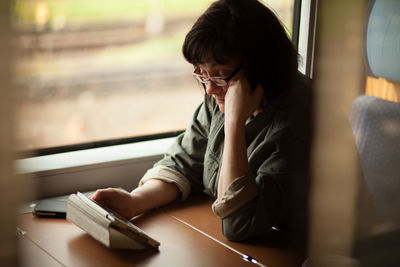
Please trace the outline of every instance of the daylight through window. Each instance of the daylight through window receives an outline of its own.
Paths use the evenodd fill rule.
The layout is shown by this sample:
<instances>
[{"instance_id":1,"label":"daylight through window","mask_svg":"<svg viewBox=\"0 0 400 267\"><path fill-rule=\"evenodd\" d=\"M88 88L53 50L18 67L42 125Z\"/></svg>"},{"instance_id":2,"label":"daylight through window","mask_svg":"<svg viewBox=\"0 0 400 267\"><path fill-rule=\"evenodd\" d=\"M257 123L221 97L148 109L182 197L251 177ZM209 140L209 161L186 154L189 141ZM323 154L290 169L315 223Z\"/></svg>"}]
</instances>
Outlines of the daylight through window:
<instances>
[{"instance_id":1,"label":"daylight through window","mask_svg":"<svg viewBox=\"0 0 400 267\"><path fill-rule=\"evenodd\" d=\"M211 0L83 0L16 0L15 13L15 27L18 33L19 55L16 66L17 78L16 82L19 87L17 113L17 141L19 151L128 137L147 135L184 129L197 105L202 101L203 96L198 84L191 75L193 68L184 59L181 53L181 47L185 35L195 20L209 4ZM277 12L289 31L291 31L294 0L275 0L265 2Z\"/></svg>"}]
</instances>

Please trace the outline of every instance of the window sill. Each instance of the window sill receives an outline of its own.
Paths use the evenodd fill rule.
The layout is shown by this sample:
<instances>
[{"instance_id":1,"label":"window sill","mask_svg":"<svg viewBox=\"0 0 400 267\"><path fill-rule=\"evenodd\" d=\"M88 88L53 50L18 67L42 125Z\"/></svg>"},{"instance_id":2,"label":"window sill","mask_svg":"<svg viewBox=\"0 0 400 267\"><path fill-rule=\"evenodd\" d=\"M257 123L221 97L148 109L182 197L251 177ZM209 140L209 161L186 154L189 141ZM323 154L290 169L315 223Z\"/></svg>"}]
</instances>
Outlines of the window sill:
<instances>
[{"instance_id":1,"label":"window sill","mask_svg":"<svg viewBox=\"0 0 400 267\"><path fill-rule=\"evenodd\" d=\"M71 193L75 191L87 191L105 187L119 187L130 190L136 187L138 182L146 170L162 157L174 138L160 139L129 144L90 149L22 159L16 160L16 170L17 174L25 176L22 181L28 184L29 188L36 187L36 192L35 197L39 198Z\"/></svg>"}]
</instances>

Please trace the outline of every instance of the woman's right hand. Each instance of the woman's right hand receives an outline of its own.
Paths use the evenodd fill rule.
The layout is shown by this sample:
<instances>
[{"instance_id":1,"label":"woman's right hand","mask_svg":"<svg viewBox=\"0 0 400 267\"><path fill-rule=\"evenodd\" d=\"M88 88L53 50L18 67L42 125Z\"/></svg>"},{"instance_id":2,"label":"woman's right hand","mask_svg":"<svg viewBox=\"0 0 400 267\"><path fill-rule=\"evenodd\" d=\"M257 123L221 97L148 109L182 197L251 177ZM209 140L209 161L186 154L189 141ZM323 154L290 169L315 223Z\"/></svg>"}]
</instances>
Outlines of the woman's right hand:
<instances>
[{"instance_id":1,"label":"woman's right hand","mask_svg":"<svg viewBox=\"0 0 400 267\"><path fill-rule=\"evenodd\" d=\"M110 209L119 215L129 220L133 218L136 214L135 209L135 204L133 198L129 192L120 189L114 188L109 188L105 189L101 189L95 191L97 192L88 197L98 203L99 205Z\"/></svg>"},{"instance_id":2,"label":"woman's right hand","mask_svg":"<svg viewBox=\"0 0 400 267\"><path fill-rule=\"evenodd\" d=\"M166 182L156 179L150 179L130 193L121 189L113 188L101 189L97 190L94 194L89 197L100 205L110 209L119 215L129 220L135 216L154 208L165 205L173 201L179 196L180 192L178 188L175 184Z\"/></svg>"},{"instance_id":3,"label":"woman's right hand","mask_svg":"<svg viewBox=\"0 0 400 267\"><path fill-rule=\"evenodd\" d=\"M246 78L242 78L238 80L233 80L230 84L225 96L225 126L228 126L231 122L235 124L243 125L244 126L247 119L258 109L263 98L263 94L264 92L261 84L258 84L255 89L252 89L249 81Z\"/></svg>"}]
</instances>

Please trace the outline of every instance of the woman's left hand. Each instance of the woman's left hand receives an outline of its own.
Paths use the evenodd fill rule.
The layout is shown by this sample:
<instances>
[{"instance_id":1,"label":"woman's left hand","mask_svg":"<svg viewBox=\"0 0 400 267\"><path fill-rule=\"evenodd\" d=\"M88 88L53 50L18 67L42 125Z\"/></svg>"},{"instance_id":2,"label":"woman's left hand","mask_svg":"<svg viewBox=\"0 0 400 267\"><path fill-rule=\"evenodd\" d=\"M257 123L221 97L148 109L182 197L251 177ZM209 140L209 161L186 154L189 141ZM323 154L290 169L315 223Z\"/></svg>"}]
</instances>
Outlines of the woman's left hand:
<instances>
[{"instance_id":1,"label":"woman's left hand","mask_svg":"<svg viewBox=\"0 0 400 267\"><path fill-rule=\"evenodd\" d=\"M225 96L225 122L232 123L245 124L246 120L259 108L263 97L263 89L259 83L256 88L252 89L248 80L244 78L240 79L232 82L229 87Z\"/></svg>"}]
</instances>

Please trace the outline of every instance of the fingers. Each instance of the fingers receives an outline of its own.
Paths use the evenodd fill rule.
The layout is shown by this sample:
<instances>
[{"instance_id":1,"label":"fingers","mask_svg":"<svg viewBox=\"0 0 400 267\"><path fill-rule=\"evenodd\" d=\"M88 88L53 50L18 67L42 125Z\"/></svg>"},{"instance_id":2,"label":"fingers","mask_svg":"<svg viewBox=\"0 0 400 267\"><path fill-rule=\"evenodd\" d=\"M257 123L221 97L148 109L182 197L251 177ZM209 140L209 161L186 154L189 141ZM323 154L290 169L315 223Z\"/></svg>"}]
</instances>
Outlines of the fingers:
<instances>
[{"instance_id":1,"label":"fingers","mask_svg":"<svg viewBox=\"0 0 400 267\"><path fill-rule=\"evenodd\" d=\"M231 84L230 88L232 88L234 92L236 90L237 90L235 94L241 99L245 102L250 101L250 103L255 103L253 104L258 105L262 99L264 92L263 88L259 82L256 87L254 89L250 87L250 82L246 79L240 79L242 80L235 81ZM233 92L229 93L233 94Z\"/></svg>"},{"instance_id":2,"label":"fingers","mask_svg":"<svg viewBox=\"0 0 400 267\"><path fill-rule=\"evenodd\" d=\"M108 206L107 203L111 199L115 189L111 188L106 188L108 189L99 189L93 194L88 197L99 204L99 205L104 206Z\"/></svg>"},{"instance_id":3,"label":"fingers","mask_svg":"<svg viewBox=\"0 0 400 267\"><path fill-rule=\"evenodd\" d=\"M238 78L234 80L232 80L229 84L229 88L232 87L238 87L250 89L250 81L249 83L248 79L244 78Z\"/></svg>"},{"instance_id":4,"label":"fingers","mask_svg":"<svg viewBox=\"0 0 400 267\"><path fill-rule=\"evenodd\" d=\"M135 215L135 211L133 209L132 199L130 195L127 191L116 188L107 188L105 189L98 189L95 193L90 196L91 199L101 206L113 210L117 214L127 219L131 219Z\"/></svg>"}]
</instances>

